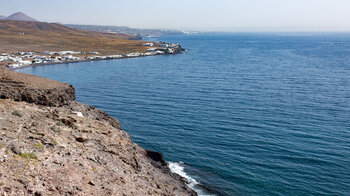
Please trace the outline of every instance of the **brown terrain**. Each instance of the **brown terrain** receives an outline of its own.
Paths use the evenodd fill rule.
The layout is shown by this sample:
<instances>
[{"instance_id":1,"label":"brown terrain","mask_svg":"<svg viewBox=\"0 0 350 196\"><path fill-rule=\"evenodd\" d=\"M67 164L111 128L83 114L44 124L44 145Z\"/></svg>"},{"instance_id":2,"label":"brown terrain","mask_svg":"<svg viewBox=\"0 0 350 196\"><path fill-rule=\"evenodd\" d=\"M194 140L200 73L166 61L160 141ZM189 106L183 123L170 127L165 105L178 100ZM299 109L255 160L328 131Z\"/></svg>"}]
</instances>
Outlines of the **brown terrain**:
<instances>
[{"instance_id":1,"label":"brown terrain","mask_svg":"<svg viewBox=\"0 0 350 196\"><path fill-rule=\"evenodd\" d=\"M61 83L53 80L45 79L35 76L9 71L5 69L0 69L0 98L5 99L11 98L16 101L25 101L38 104L52 106L59 106L66 105L75 99L75 91L73 86Z\"/></svg>"},{"instance_id":2,"label":"brown terrain","mask_svg":"<svg viewBox=\"0 0 350 196\"><path fill-rule=\"evenodd\" d=\"M142 41L132 40L136 38L130 35L120 34L105 33L86 31L68 28L59 24L53 23L22 21L0 20L0 52L9 52L13 53L19 51L32 51L36 52L51 51L67 51L67 50L84 52L95 51L105 55L112 54L124 54L134 52L142 52L146 51L147 47L143 46Z\"/></svg>"},{"instance_id":3,"label":"brown terrain","mask_svg":"<svg viewBox=\"0 0 350 196\"><path fill-rule=\"evenodd\" d=\"M128 195L197 195L194 191L188 188L185 180L178 175L171 172L160 153L146 150L131 141L131 137L121 129L119 122L104 112L93 107L76 102L74 89L71 85L31 75L5 70L0 70L0 183L0 195ZM75 112L81 112L84 116L79 116Z\"/></svg>"}]
</instances>

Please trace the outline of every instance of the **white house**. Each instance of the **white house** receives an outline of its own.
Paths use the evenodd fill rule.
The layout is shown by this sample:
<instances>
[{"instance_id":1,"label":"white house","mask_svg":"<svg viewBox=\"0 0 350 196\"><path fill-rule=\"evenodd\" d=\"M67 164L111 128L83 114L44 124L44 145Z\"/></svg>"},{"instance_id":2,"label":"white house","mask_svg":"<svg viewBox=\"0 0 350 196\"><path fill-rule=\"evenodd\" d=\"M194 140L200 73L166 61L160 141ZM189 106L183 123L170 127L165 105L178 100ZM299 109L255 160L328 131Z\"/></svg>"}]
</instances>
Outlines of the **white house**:
<instances>
[{"instance_id":1,"label":"white house","mask_svg":"<svg viewBox=\"0 0 350 196\"><path fill-rule=\"evenodd\" d=\"M7 66L10 68L17 68L21 66L18 64L11 64Z\"/></svg>"},{"instance_id":2,"label":"white house","mask_svg":"<svg viewBox=\"0 0 350 196\"><path fill-rule=\"evenodd\" d=\"M8 56L5 60L9 61L13 61L17 62L22 61L22 58L16 57L12 57Z\"/></svg>"},{"instance_id":3,"label":"white house","mask_svg":"<svg viewBox=\"0 0 350 196\"><path fill-rule=\"evenodd\" d=\"M152 46L150 47L154 46L154 43L145 43L142 45L147 46Z\"/></svg>"},{"instance_id":4,"label":"white house","mask_svg":"<svg viewBox=\"0 0 350 196\"><path fill-rule=\"evenodd\" d=\"M68 55L81 54L81 52L71 51L60 51L59 54L62 55Z\"/></svg>"},{"instance_id":5,"label":"white house","mask_svg":"<svg viewBox=\"0 0 350 196\"><path fill-rule=\"evenodd\" d=\"M46 51L41 54L48 55L59 54L56 52L50 51Z\"/></svg>"},{"instance_id":6,"label":"white house","mask_svg":"<svg viewBox=\"0 0 350 196\"><path fill-rule=\"evenodd\" d=\"M19 61L20 65L27 65L32 64L32 61Z\"/></svg>"}]
</instances>

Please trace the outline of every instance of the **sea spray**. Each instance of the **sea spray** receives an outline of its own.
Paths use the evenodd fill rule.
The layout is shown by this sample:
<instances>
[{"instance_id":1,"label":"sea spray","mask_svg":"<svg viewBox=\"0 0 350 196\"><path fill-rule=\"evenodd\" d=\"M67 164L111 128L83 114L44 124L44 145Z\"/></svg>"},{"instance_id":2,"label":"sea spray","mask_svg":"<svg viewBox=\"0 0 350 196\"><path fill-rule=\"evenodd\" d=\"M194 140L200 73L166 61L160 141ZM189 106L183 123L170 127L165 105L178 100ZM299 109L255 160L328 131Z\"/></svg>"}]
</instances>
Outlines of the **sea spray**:
<instances>
[{"instance_id":1,"label":"sea spray","mask_svg":"<svg viewBox=\"0 0 350 196\"><path fill-rule=\"evenodd\" d=\"M184 171L184 163L182 162L167 162L169 163L169 167L173 173L175 173L186 179L189 182L187 183L188 187L194 190L198 193L199 196L213 196L215 195L205 193L203 190L201 190L198 186L200 183Z\"/></svg>"}]
</instances>

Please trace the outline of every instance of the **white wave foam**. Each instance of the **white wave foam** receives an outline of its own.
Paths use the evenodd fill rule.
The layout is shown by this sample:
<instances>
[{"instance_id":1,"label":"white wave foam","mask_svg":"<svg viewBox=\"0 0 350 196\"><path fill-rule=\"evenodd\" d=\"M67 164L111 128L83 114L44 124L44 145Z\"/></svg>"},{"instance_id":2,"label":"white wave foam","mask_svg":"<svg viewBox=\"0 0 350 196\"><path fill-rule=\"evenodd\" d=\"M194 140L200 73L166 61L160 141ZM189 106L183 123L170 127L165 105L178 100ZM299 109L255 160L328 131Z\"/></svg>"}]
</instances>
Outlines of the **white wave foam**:
<instances>
[{"instance_id":1,"label":"white wave foam","mask_svg":"<svg viewBox=\"0 0 350 196\"><path fill-rule=\"evenodd\" d=\"M188 183L187 186L193 190L196 191L199 196L215 196L213 195L209 195L205 193L201 190L195 187L200 183L186 173L183 166L180 165L184 163L178 162L180 163L171 162L167 162L169 163L169 167L173 173L175 173L186 179L187 179Z\"/></svg>"}]
</instances>

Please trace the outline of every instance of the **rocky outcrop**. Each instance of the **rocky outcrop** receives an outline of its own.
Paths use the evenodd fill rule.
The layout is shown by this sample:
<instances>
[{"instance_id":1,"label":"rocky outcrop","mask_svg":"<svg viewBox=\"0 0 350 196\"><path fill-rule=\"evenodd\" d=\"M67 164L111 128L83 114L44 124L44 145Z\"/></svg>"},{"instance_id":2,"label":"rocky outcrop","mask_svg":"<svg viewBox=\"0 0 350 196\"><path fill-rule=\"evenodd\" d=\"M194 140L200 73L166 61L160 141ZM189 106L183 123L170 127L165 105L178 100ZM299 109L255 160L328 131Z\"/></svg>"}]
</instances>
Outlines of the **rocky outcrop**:
<instances>
[{"instance_id":1,"label":"rocky outcrop","mask_svg":"<svg viewBox=\"0 0 350 196\"><path fill-rule=\"evenodd\" d=\"M147 156L157 163L157 167L160 163L160 166L164 167L168 167L168 165L166 161L164 159L163 154L162 154L159 152L148 150L146 150Z\"/></svg>"},{"instance_id":2,"label":"rocky outcrop","mask_svg":"<svg viewBox=\"0 0 350 196\"><path fill-rule=\"evenodd\" d=\"M186 49L182 48L180 45L176 48L174 48L174 54L178 54L182 53L186 51Z\"/></svg>"},{"instance_id":3,"label":"rocky outcrop","mask_svg":"<svg viewBox=\"0 0 350 196\"><path fill-rule=\"evenodd\" d=\"M171 172L161 153L145 150L133 142L128 134L122 130L119 122L104 112L93 107L74 101L74 88L67 84L19 73L3 71L0 85L1 97L11 99L0 99L0 195L175 195L197 195L194 191L188 188L184 179L178 175Z\"/></svg>"},{"instance_id":4,"label":"rocky outcrop","mask_svg":"<svg viewBox=\"0 0 350 196\"><path fill-rule=\"evenodd\" d=\"M114 124L120 124L115 120L101 118L99 111L79 103L73 102L69 105L62 107L54 107L42 106L9 100L0 100L0 193L6 193L10 195L143 195L197 195L186 186L184 181L180 176L171 173L160 153L145 150L132 142L129 135ZM75 109L84 107L88 110L83 111L84 117L79 117L71 111Z\"/></svg>"},{"instance_id":5,"label":"rocky outcrop","mask_svg":"<svg viewBox=\"0 0 350 196\"><path fill-rule=\"evenodd\" d=\"M52 106L60 106L67 105L71 102L75 100L75 90L73 86L68 84L63 83L30 75L1 69L0 72L0 98L5 99L12 99L16 101L25 101L29 103L33 103L41 105Z\"/></svg>"}]
</instances>

